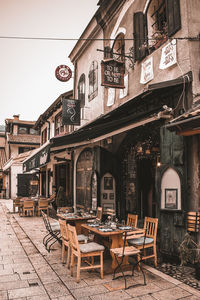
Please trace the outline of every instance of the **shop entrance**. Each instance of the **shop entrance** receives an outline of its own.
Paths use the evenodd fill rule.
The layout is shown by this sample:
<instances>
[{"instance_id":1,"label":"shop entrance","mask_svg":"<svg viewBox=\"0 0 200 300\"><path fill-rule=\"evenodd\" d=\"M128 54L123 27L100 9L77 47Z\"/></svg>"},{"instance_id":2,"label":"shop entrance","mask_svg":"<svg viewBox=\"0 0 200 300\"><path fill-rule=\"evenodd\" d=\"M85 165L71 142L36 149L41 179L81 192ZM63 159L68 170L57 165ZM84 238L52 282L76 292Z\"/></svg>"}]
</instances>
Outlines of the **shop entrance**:
<instances>
[{"instance_id":1,"label":"shop entrance","mask_svg":"<svg viewBox=\"0 0 200 300\"><path fill-rule=\"evenodd\" d=\"M155 163L154 159L146 157L137 160L137 196L138 210L140 213L140 218L142 219L146 216L154 217L156 216L156 212L155 191Z\"/></svg>"}]
</instances>

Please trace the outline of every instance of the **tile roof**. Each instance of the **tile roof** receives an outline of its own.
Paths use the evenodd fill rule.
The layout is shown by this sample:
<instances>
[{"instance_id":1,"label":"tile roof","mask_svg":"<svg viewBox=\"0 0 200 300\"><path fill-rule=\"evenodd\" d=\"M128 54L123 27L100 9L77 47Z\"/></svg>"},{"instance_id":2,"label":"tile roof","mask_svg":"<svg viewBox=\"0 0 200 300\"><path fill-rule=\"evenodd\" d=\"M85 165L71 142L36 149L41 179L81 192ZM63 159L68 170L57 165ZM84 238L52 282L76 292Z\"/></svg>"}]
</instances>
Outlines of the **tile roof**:
<instances>
[{"instance_id":1,"label":"tile roof","mask_svg":"<svg viewBox=\"0 0 200 300\"><path fill-rule=\"evenodd\" d=\"M35 143L40 144L40 136L38 135L23 134L19 135L21 134L15 135L10 135L9 133L8 137L8 141L11 142L28 144L32 144Z\"/></svg>"}]
</instances>

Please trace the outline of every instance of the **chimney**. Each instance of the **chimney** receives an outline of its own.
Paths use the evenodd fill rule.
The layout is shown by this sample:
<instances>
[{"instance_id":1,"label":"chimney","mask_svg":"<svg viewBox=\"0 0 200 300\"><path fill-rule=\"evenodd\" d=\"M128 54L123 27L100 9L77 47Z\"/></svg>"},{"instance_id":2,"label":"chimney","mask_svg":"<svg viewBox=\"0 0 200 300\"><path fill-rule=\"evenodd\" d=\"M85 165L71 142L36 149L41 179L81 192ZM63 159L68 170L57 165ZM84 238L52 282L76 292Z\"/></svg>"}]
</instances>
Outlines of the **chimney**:
<instances>
[{"instance_id":1,"label":"chimney","mask_svg":"<svg viewBox=\"0 0 200 300\"><path fill-rule=\"evenodd\" d=\"M17 114L19 115L13 115L14 120L19 120L19 116L21 115Z\"/></svg>"}]
</instances>

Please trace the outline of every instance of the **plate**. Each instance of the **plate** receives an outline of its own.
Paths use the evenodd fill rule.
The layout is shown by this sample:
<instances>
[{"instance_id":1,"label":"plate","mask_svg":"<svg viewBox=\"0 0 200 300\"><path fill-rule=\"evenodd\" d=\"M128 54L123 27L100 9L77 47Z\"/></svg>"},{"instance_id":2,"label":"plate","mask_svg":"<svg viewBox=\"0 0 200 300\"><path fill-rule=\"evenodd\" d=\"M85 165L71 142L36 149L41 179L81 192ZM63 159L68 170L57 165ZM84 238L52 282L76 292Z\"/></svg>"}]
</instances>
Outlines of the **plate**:
<instances>
[{"instance_id":1,"label":"plate","mask_svg":"<svg viewBox=\"0 0 200 300\"><path fill-rule=\"evenodd\" d=\"M120 230L131 230L133 228L130 226L122 226L118 227Z\"/></svg>"},{"instance_id":2,"label":"plate","mask_svg":"<svg viewBox=\"0 0 200 300\"><path fill-rule=\"evenodd\" d=\"M99 228L99 231L104 232L112 232L114 230L110 228Z\"/></svg>"}]
</instances>

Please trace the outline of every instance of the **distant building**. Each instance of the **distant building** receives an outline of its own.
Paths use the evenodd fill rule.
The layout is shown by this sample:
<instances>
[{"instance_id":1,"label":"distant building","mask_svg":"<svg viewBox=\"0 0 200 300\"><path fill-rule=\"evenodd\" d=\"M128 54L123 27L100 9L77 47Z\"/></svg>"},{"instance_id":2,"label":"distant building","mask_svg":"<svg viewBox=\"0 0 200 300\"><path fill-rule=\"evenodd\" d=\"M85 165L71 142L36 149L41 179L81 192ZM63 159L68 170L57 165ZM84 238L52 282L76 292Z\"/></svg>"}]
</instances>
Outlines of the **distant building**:
<instances>
[{"instance_id":1,"label":"distant building","mask_svg":"<svg viewBox=\"0 0 200 300\"><path fill-rule=\"evenodd\" d=\"M23 179L21 175L23 173L22 162L30 152L32 150L39 147L40 143L40 137L38 133L34 128L35 121L30 121L20 120L18 115L14 115L12 119L5 119L5 151L7 160L4 165L3 170L5 177L6 198L14 198L18 195L24 196L28 196L30 188L29 185L31 180L33 179L30 173L28 177L23 175Z\"/></svg>"}]
</instances>

